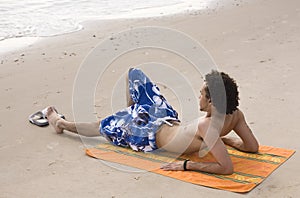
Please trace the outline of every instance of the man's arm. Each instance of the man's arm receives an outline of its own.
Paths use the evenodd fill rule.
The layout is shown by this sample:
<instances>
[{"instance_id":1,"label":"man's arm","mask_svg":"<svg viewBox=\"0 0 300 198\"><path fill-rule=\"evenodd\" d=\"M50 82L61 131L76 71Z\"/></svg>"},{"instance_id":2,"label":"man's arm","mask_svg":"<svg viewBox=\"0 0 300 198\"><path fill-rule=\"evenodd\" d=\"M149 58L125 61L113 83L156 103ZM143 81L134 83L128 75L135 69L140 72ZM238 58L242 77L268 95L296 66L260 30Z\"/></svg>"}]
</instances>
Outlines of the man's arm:
<instances>
[{"instance_id":1,"label":"man's arm","mask_svg":"<svg viewBox=\"0 0 300 198\"><path fill-rule=\"evenodd\" d=\"M232 174L233 172L233 165L226 148L223 142L219 136L218 129L218 127L211 127L209 130L207 126L208 125L214 126L214 124L207 122L203 122L198 124L198 130L197 134L201 137L207 137L202 139L204 139L204 140L202 144L206 144L207 148L208 148L210 153L214 156L216 162L201 162L187 161L186 166L187 170L197 170L205 172L220 174ZM183 162L174 162L176 163L171 163L163 165L161 168L164 170L184 170ZM205 135L206 133L210 134L206 136Z\"/></svg>"},{"instance_id":2,"label":"man's arm","mask_svg":"<svg viewBox=\"0 0 300 198\"><path fill-rule=\"evenodd\" d=\"M220 174L232 174L233 172L233 165L231 160L228 154L225 146L221 139L219 138L215 143L215 144L210 151L214 157L216 161L217 162L200 162L188 161L186 164L186 169L189 170L197 170L205 172ZM183 166L184 161L180 161L182 162L178 162L170 163L166 164L161 167L164 170L184 170L184 164Z\"/></svg>"},{"instance_id":3,"label":"man's arm","mask_svg":"<svg viewBox=\"0 0 300 198\"><path fill-rule=\"evenodd\" d=\"M233 172L233 165L226 148L224 144L220 138L218 138L213 146L211 147L210 152L214 157L216 161L217 162L188 162L186 166L188 170L197 170L211 173L222 174L232 174Z\"/></svg>"},{"instance_id":4,"label":"man's arm","mask_svg":"<svg viewBox=\"0 0 300 198\"><path fill-rule=\"evenodd\" d=\"M222 137L223 142L228 145L233 147L239 150L247 152L252 152L254 153L258 151L259 145L256 139L251 130L247 124L245 118L243 114L239 109L238 111L238 121L237 125L233 129L236 133L241 139L234 138L228 137Z\"/></svg>"}]
</instances>

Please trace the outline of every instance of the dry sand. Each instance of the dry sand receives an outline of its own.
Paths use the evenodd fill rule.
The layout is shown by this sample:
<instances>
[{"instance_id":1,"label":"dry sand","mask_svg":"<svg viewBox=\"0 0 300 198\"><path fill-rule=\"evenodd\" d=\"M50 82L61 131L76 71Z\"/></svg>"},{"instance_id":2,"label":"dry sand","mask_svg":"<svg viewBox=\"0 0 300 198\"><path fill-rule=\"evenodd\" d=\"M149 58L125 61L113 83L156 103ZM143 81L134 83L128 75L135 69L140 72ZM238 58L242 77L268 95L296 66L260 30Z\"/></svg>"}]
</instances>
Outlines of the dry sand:
<instances>
[{"instance_id":1,"label":"dry sand","mask_svg":"<svg viewBox=\"0 0 300 198\"><path fill-rule=\"evenodd\" d=\"M221 197L298 197L300 193L300 167L299 152L295 155L250 193L244 195L212 189L183 182L151 173L130 173L117 170L85 155L84 145L78 136L67 133L56 135L50 127L40 128L29 124L27 118L33 112L52 104L69 119L73 120L72 99L73 86L77 71L88 52L99 42L122 30L148 25L152 25L172 28L186 33L201 43L209 52L220 69L227 72L235 78L239 84L241 102L240 106L245 112L247 120L261 144L299 150L299 113L300 109L298 76L300 72L299 64L300 60L300 0L255 0L250 2L238 1L233 5L213 10L190 12L178 15L133 20L95 21L84 23L84 30L69 34L47 38L25 48L0 55L0 95L1 99L0 112L0 154L1 158L0 169L0 197ZM101 104L101 99L105 99L105 94L99 93L98 117L102 117L109 110L106 105ZM125 58L123 65L141 63L145 57L142 55ZM200 87L199 82L192 78L192 87ZM190 67L177 67L184 72L190 72ZM157 61L164 57L158 54Z\"/></svg>"}]
</instances>

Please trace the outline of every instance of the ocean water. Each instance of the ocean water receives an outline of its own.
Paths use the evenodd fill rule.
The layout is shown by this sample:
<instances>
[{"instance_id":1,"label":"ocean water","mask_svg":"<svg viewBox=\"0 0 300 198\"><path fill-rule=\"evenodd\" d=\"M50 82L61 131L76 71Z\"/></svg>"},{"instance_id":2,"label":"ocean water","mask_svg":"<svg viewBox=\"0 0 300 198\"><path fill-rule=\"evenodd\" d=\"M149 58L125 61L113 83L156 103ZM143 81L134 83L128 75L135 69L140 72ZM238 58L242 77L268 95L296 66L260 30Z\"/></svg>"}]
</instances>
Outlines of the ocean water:
<instances>
[{"instance_id":1,"label":"ocean water","mask_svg":"<svg viewBox=\"0 0 300 198\"><path fill-rule=\"evenodd\" d=\"M166 1L160 0L79 0L0 0L0 41L8 38L25 37L40 37L57 35L66 33L76 31L82 28L80 22L91 19L110 19L119 18L142 17L157 16L165 14L172 14L184 11L188 9L203 9L215 0L189 0L185 1L179 0L170 0Z\"/></svg>"},{"instance_id":2,"label":"ocean water","mask_svg":"<svg viewBox=\"0 0 300 198\"><path fill-rule=\"evenodd\" d=\"M28 45L34 42L40 38L68 33L80 30L82 27L81 22L93 19L105 19L128 18L133 18L159 16L184 12L188 10L199 10L204 9L223 0L151 0L64 0L0 0L0 53L10 51L16 48Z\"/></svg>"}]
</instances>

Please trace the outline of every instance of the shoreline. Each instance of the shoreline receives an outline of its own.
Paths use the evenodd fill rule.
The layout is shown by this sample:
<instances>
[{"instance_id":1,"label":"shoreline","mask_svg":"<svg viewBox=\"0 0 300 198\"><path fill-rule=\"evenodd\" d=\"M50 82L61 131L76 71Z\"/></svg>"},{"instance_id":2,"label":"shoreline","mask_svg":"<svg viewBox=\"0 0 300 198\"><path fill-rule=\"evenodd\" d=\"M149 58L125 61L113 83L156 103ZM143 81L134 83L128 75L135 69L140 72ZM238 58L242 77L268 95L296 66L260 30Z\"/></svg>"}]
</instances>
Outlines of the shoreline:
<instances>
[{"instance_id":1,"label":"shoreline","mask_svg":"<svg viewBox=\"0 0 300 198\"><path fill-rule=\"evenodd\" d=\"M121 15L117 17L107 18L92 17L84 20L78 21L79 27L74 28L73 30L69 30L63 33L58 33L53 35L45 36L24 36L10 37L6 38L1 36L0 45L0 56L3 56L8 53L24 49L24 48L29 47L42 40L54 37L67 35L81 31L85 29L84 24L89 24L94 22L98 23L110 21L120 21L127 20L131 21L147 20L151 19L156 20L168 18L179 17L184 17L187 15L198 15L202 13L206 13L215 12L219 10L225 9L229 9L235 6L239 6L242 4L246 4L249 2L241 0L237 4L235 0L229 0L221 1L213 0L213 1L197 7L188 6L183 3L181 3L185 5L171 5L174 7L173 10L165 11L168 6L148 8L139 10L135 10L132 14ZM184 11L180 9L185 8ZM154 10L161 10L159 12Z\"/></svg>"},{"instance_id":2,"label":"shoreline","mask_svg":"<svg viewBox=\"0 0 300 198\"><path fill-rule=\"evenodd\" d=\"M86 156L84 152L85 146L78 135L67 133L58 135L49 127L42 128L31 125L28 121L28 116L36 111L53 104L69 121L74 119L73 103L73 90L78 71L87 54L99 43L114 36L117 32L143 26L157 26L174 29L185 33L202 44L212 57L218 68L234 77L239 85L240 97L240 108L244 111L249 125L260 144L290 149L299 150L299 130L297 113L300 108L298 100L300 96L298 83L300 42L300 2L296 0L285 2L278 0L256 0L254 1L227 9L181 14L157 18L92 21L85 22L83 30L60 36L48 37L26 47L0 55L0 90L1 94L0 115L0 129L2 137L0 141L1 168L0 181L0 196L8 197L140 197L149 191L149 197L185 197L188 191L190 197L241 197L239 194L198 186L150 173L130 173L117 170L99 161ZM139 65L154 61L171 65L190 80L191 86L197 93L201 85L193 70L187 63L169 53L156 50L142 49L124 55L114 61L103 79L103 84L99 83L95 96L95 119L110 113L109 91L115 89L105 89L106 83L112 87L129 65ZM300 156L297 151L288 161L252 191L242 196L247 197L296 197L300 194L299 181L294 173L300 171ZM166 92L165 96L173 102L172 90L162 87L162 91ZM116 38L116 49L121 50L119 45ZM165 79L173 79L167 73ZM181 86L175 83L174 87Z\"/></svg>"}]
</instances>

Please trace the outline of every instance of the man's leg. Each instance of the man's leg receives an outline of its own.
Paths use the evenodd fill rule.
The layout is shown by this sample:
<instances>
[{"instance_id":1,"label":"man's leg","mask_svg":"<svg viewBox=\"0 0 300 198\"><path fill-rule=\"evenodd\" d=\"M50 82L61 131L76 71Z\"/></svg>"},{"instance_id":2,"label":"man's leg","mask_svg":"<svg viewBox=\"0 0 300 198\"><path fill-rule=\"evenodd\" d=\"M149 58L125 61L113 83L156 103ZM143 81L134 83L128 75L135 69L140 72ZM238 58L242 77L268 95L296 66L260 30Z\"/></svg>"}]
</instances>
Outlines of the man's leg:
<instances>
[{"instance_id":1,"label":"man's leg","mask_svg":"<svg viewBox=\"0 0 300 198\"><path fill-rule=\"evenodd\" d=\"M80 123L70 122L63 119L59 117L55 110L51 107L49 107L47 113L47 118L49 122L49 123L55 130L58 134L61 133L63 133L63 130L66 130L75 133L79 134L79 135L91 137L96 136L100 136L99 129L99 127L100 121L87 123Z\"/></svg>"}]
</instances>

